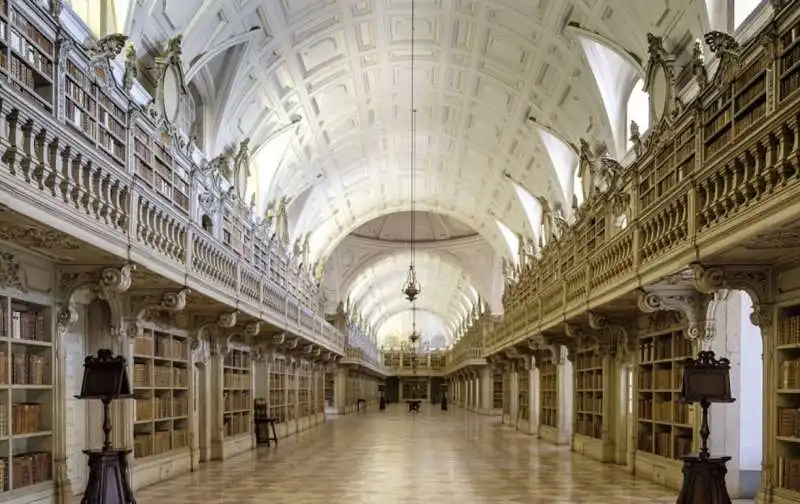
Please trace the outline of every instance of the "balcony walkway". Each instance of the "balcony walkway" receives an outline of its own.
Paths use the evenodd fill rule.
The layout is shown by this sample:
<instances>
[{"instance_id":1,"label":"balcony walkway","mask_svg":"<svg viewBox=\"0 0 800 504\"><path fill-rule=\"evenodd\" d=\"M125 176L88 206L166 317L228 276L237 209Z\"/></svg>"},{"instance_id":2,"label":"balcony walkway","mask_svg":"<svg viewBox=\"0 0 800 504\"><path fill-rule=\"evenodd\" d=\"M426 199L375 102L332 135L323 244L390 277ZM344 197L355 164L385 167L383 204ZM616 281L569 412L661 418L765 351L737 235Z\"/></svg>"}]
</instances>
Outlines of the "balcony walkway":
<instances>
[{"instance_id":1,"label":"balcony walkway","mask_svg":"<svg viewBox=\"0 0 800 504\"><path fill-rule=\"evenodd\" d=\"M202 465L199 471L137 492L138 504L221 503L241 504L254 503L330 504L345 503L383 504L474 503L598 503L675 504L675 493L649 482L632 478L623 468L605 465L571 453L565 448L540 443L533 438L499 425L497 420L458 411L443 412L425 403L419 417L406 413L397 405L382 413L371 409L368 414L336 418L324 425L280 444L278 448L264 448L226 461Z\"/></svg>"}]
</instances>

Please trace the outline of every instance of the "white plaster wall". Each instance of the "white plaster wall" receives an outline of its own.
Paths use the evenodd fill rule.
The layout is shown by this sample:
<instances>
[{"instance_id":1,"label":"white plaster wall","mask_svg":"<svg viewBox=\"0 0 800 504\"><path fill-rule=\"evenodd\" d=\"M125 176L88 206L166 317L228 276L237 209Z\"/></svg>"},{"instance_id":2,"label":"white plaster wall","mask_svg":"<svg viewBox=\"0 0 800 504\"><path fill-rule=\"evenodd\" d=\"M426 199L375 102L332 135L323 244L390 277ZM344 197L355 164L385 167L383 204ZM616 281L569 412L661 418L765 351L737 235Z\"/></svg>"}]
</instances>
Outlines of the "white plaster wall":
<instances>
[{"instance_id":1,"label":"white plaster wall","mask_svg":"<svg viewBox=\"0 0 800 504\"><path fill-rule=\"evenodd\" d=\"M759 328L751 324L749 316L752 312L752 300L745 294L739 295L741 306L741 365L739 402L741 414L741 424L739 444L740 470L747 471L760 471L762 460L763 420L763 381L762 340Z\"/></svg>"},{"instance_id":2,"label":"white plaster wall","mask_svg":"<svg viewBox=\"0 0 800 504\"><path fill-rule=\"evenodd\" d=\"M72 485L73 492L77 495L82 493L86 486L88 474L87 458L83 451L87 446L86 434L87 430L87 402L74 397L80 393L83 371L83 363L85 355L86 315L86 310L84 306L78 306L79 318L64 338L63 347L65 358L65 432L67 463L67 475Z\"/></svg>"}]
</instances>

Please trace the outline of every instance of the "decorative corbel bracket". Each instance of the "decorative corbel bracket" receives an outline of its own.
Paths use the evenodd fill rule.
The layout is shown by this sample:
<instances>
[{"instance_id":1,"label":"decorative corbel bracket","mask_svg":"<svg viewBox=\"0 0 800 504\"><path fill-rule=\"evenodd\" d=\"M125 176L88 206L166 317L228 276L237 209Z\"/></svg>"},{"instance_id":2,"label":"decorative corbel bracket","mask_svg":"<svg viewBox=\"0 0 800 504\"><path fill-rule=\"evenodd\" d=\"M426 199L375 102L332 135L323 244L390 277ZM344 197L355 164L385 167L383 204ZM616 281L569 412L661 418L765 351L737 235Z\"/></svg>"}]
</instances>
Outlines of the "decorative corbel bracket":
<instances>
[{"instance_id":1,"label":"decorative corbel bracket","mask_svg":"<svg viewBox=\"0 0 800 504\"><path fill-rule=\"evenodd\" d=\"M768 268L747 265L739 266L726 265L722 266L704 266L699 263L692 263L691 268L694 279L695 288L699 291L706 294L713 294L721 290L741 290L748 294L752 302L753 310L750 316L751 323L764 329L772 324L772 313L771 306L773 301L772 296L771 273Z\"/></svg>"},{"instance_id":2,"label":"decorative corbel bracket","mask_svg":"<svg viewBox=\"0 0 800 504\"><path fill-rule=\"evenodd\" d=\"M676 311L687 323L687 339L693 340L710 341L714 335L714 320L708 317L709 305L713 300L713 296L699 292L692 288L665 288L652 291L640 290L638 306L643 313L653 313L661 311Z\"/></svg>"},{"instance_id":3,"label":"decorative corbel bracket","mask_svg":"<svg viewBox=\"0 0 800 504\"><path fill-rule=\"evenodd\" d=\"M78 319L74 297L79 290L88 289L90 295L105 302L109 305L111 313L111 328L112 336L121 336L126 333L123 320L124 316L123 301L121 295L128 291L132 283L132 273L137 267L133 264L127 264L117 267L106 267L99 271L83 270L72 270L62 271L59 276L58 294L62 302L56 316L59 331L66 331L70 325Z\"/></svg>"},{"instance_id":4,"label":"decorative corbel bracket","mask_svg":"<svg viewBox=\"0 0 800 504\"><path fill-rule=\"evenodd\" d=\"M187 295L191 292L187 287L178 291L170 291L159 294L151 293L133 293L130 297L130 313L135 317L137 321L143 321L156 317L160 314L166 312L171 314L179 312L185 309L187 301Z\"/></svg>"}]
</instances>

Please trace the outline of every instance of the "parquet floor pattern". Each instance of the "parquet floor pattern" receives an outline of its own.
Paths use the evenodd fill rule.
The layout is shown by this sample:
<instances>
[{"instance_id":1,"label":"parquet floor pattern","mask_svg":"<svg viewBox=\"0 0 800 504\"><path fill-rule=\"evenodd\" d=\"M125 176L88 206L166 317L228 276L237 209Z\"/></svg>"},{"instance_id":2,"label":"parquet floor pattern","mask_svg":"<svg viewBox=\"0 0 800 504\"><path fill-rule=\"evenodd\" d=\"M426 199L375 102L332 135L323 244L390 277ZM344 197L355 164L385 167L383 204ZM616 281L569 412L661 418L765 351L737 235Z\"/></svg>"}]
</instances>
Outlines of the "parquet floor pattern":
<instances>
[{"instance_id":1,"label":"parquet floor pattern","mask_svg":"<svg viewBox=\"0 0 800 504\"><path fill-rule=\"evenodd\" d=\"M371 410L366 414L334 418L321 426L281 442L277 448L263 448L224 461L200 465L200 470L136 492L137 504L192 503L233 504L265 503L276 504L425 504L432 503L475 504L524 503L675 504L675 492L629 475L623 468L599 463L571 452L566 447L554 447L500 425L497 419L457 411L444 413L425 404L420 415L407 414L397 405L384 412Z\"/></svg>"}]
</instances>

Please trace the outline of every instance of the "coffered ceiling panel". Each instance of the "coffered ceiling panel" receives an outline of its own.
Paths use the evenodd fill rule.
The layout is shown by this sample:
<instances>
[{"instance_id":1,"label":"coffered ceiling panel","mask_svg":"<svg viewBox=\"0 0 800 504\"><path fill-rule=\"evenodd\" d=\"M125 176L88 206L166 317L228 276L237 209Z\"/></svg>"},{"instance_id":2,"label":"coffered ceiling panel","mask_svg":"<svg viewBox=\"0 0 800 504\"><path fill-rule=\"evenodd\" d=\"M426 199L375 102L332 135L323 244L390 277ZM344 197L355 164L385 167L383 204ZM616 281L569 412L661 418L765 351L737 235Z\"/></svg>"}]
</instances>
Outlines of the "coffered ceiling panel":
<instances>
[{"instance_id":1,"label":"coffered ceiling panel","mask_svg":"<svg viewBox=\"0 0 800 504\"><path fill-rule=\"evenodd\" d=\"M478 233L498 258L510 253L498 228L498 220L516 233L534 235L513 188L515 182L534 196L569 209L572 167L556 166L558 159L574 159L573 155L551 156L554 148L543 143L540 131L547 128L562 146L556 150L574 154L580 138L612 145L613 137L604 105L582 46L566 27L572 23L610 40L642 61L647 60L647 31L664 36L668 48L702 36L703 0L681 2L614 0L416 0L416 19L412 33L411 0L140 0L133 8L130 38L142 53L182 33L184 65L199 64L193 73L202 92L207 158L229 150L245 137L250 137L260 208L280 195L290 198L290 230L295 237L310 231L313 258L329 258L347 235L375 217L410 209L410 154L412 143L417 149L415 197L418 210L435 212L456 219ZM443 298L429 301L432 312L453 316L452 296L469 283L460 271L449 270L434 258L425 270L446 280L430 282ZM289 124L295 115L303 118L288 141L272 142L274 133ZM379 288L369 293L378 313L385 317L389 304ZM414 79L411 74L411 35L415 41ZM393 277L386 288L396 297L398 286ZM403 271L402 262L381 267ZM410 135L412 115L416 122L416 137ZM381 269L369 269L368 278L376 278ZM412 88L415 96L414 115L410 103Z\"/></svg>"}]
</instances>

